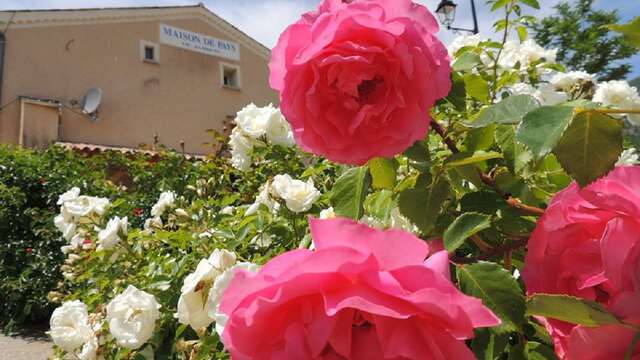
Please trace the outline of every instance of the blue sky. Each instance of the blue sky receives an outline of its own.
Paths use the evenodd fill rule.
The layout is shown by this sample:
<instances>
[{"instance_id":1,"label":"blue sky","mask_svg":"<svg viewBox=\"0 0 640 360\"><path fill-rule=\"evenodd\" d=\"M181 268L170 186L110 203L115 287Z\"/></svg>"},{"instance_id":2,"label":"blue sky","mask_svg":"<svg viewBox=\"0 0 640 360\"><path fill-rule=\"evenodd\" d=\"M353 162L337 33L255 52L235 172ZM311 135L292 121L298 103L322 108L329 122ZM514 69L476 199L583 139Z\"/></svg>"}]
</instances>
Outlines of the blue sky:
<instances>
[{"instance_id":1,"label":"blue sky","mask_svg":"<svg viewBox=\"0 0 640 360\"><path fill-rule=\"evenodd\" d=\"M289 24L294 21L303 13L316 7L320 0L205 0L204 3L207 7L268 47L272 47L275 43L280 32ZM135 6L190 5L196 4L199 0L37 0L1 0L0 9L36 9ZM640 7L637 0L595 0L595 8L611 10L617 9L622 18L625 22L640 14ZM490 12L484 4L484 0L476 0L481 32L488 36L492 35L491 25L499 18L498 14ZM454 0L459 4L457 14L455 26L462 27L472 27L471 13L469 4L469 0ZM536 11L532 9L527 12L539 18L553 13L552 7L560 0L539 0L543 9ZM640 77L640 55L636 55L630 62L634 66L631 78ZM434 11L440 0L414 0L422 3ZM444 29L440 34L444 42L447 43L456 35Z\"/></svg>"}]
</instances>

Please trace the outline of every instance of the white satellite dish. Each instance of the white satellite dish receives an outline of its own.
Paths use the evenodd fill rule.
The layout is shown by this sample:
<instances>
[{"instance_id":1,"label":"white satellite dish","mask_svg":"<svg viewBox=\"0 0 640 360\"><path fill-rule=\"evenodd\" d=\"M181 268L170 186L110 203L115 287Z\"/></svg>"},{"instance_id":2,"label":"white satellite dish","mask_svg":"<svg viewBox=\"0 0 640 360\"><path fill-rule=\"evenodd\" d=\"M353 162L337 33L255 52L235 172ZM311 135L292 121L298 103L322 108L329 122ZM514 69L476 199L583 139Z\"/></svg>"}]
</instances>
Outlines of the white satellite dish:
<instances>
[{"instance_id":1,"label":"white satellite dish","mask_svg":"<svg viewBox=\"0 0 640 360\"><path fill-rule=\"evenodd\" d=\"M98 115L99 108L101 104L103 91L99 88L93 88L88 90L83 99L82 104L82 112L90 118L94 122L98 121L99 118Z\"/></svg>"}]
</instances>

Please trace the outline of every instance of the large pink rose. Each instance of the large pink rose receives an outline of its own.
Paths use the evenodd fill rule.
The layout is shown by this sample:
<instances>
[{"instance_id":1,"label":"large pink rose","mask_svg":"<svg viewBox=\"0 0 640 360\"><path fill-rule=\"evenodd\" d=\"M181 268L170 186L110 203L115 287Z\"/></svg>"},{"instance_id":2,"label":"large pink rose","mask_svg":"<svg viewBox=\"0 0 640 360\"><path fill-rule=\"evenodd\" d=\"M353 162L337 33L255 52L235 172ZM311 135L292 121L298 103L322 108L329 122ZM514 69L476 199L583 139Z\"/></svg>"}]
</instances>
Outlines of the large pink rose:
<instances>
[{"instance_id":1,"label":"large pink rose","mask_svg":"<svg viewBox=\"0 0 640 360\"><path fill-rule=\"evenodd\" d=\"M308 13L285 30L272 52L270 66L270 86L279 91L282 111L292 126L297 143L305 150L341 163L362 164L374 157L392 157L402 152L416 141L424 138L429 128L429 113L436 100L447 95L451 88L450 73L450 61L445 47L434 34L439 30L437 22L428 9L409 0L323 0L317 11Z\"/></svg>"},{"instance_id":2,"label":"large pink rose","mask_svg":"<svg viewBox=\"0 0 640 360\"><path fill-rule=\"evenodd\" d=\"M426 243L409 233L399 230L380 231L344 218L328 220L311 220L311 229L316 251L301 249L285 253L268 262L257 274L238 271L223 297L220 310L229 316L223 335L223 342L234 360L257 360L360 359L364 360L401 359L475 359L463 340L474 337L474 328L496 326L500 320L477 299L462 294L449 279L449 260L444 250L427 257L430 249Z\"/></svg>"},{"instance_id":3,"label":"large pink rose","mask_svg":"<svg viewBox=\"0 0 640 360\"><path fill-rule=\"evenodd\" d=\"M640 167L619 167L605 177L582 189L574 183L556 195L530 238L523 276L529 294L540 293L566 294L600 302L616 315L629 323L640 325ZM563 359L571 360L600 359L621 359L631 343L634 332L621 326L610 326L592 329L551 319L541 319L553 337L558 355ZM640 360L640 343L633 354Z\"/></svg>"}]
</instances>

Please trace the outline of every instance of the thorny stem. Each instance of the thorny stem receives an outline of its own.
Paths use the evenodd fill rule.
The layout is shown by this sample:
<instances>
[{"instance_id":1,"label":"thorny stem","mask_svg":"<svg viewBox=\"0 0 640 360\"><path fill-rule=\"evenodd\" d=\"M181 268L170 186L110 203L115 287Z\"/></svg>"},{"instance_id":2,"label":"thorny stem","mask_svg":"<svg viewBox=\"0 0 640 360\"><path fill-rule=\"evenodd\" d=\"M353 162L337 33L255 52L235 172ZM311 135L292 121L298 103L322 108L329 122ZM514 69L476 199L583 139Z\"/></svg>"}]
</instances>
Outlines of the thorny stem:
<instances>
[{"instance_id":1,"label":"thorny stem","mask_svg":"<svg viewBox=\"0 0 640 360\"><path fill-rule=\"evenodd\" d=\"M528 238L522 238L512 243L498 247L492 249L481 255L474 257L465 257L453 256L449 259L454 263L459 264L468 264L473 263L484 260L489 260L497 256L510 253L514 250L518 249L527 245Z\"/></svg>"},{"instance_id":2,"label":"thorny stem","mask_svg":"<svg viewBox=\"0 0 640 360\"><path fill-rule=\"evenodd\" d=\"M544 213L544 209L524 204L518 199L500 189L491 175L486 174L478 169L479 175L484 184L485 184L494 190L497 194L501 196L509 206L513 207L527 215L540 216ZM431 127L437 132L452 153L459 153L460 151L453 140L449 138L441 125L434 119L431 119Z\"/></svg>"}]
</instances>

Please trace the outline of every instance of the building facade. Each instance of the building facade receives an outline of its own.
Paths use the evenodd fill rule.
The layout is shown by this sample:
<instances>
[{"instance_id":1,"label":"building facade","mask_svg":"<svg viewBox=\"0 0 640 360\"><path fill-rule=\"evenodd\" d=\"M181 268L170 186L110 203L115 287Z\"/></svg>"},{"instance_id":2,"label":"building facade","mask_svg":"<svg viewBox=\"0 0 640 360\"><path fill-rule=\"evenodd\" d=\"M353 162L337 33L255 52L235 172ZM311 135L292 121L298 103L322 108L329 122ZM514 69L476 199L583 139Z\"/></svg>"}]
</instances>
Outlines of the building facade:
<instances>
[{"instance_id":1,"label":"building facade","mask_svg":"<svg viewBox=\"0 0 640 360\"><path fill-rule=\"evenodd\" d=\"M261 105L277 102L277 94L268 87L269 50L202 6L203 5L178 7L130 8L28 11L0 11L0 31L4 29L4 43L1 48L0 119L0 142L20 144L26 146L45 146L53 142L82 143L134 148L156 141L168 147L194 154L203 154L209 151L202 143L212 142L207 130L224 131L239 109L251 102ZM88 102L95 102L102 94L97 112L85 113L84 95L91 89L95 89Z\"/></svg>"}]
</instances>

